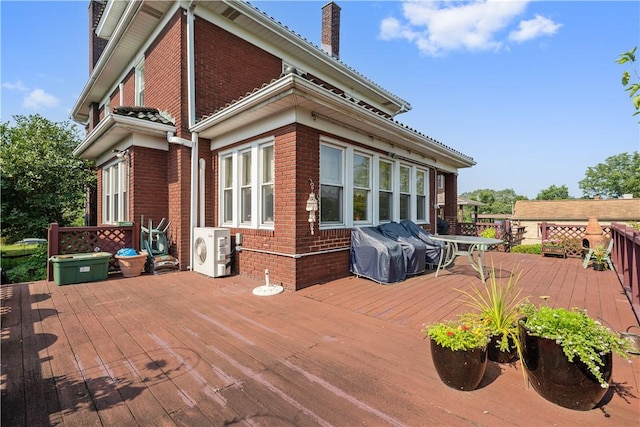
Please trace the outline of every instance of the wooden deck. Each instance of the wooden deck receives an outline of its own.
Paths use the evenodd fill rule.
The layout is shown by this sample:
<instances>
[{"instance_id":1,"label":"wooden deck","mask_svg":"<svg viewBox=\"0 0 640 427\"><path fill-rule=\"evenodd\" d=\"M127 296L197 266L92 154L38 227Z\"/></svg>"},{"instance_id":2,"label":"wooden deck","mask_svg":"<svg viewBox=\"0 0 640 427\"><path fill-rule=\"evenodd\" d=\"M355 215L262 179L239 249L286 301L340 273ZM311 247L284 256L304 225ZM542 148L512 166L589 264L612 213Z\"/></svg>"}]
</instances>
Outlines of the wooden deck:
<instances>
[{"instance_id":1,"label":"wooden deck","mask_svg":"<svg viewBox=\"0 0 640 427\"><path fill-rule=\"evenodd\" d=\"M262 284L242 277L212 279L188 271L127 278L115 277L103 282L63 286L46 281L2 287L1 384L2 426L120 426L145 425L344 426L366 425L424 426L429 425L472 426L638 426L640 418L640 360L635 355L632 364L614 356L613 385L599 408L584 412L572 411L547 402L523 382L518 362L508 366L490 363L480 388L472 392L460 392L444 386L437 377L421 329L423 324L449 317L462 310L456 288L467 288L479 278L464 259L458 258L454 267L435 278L433 272L388 286L353 277L271 297L256 297L250 291ZM614 273L583 269L579 260L492 252L488 257L502 275L520 268L523 274L521 281L533 301L546 294L549 306L581 306L619 330L638 323Z\"/></svg>"}]
</instances>

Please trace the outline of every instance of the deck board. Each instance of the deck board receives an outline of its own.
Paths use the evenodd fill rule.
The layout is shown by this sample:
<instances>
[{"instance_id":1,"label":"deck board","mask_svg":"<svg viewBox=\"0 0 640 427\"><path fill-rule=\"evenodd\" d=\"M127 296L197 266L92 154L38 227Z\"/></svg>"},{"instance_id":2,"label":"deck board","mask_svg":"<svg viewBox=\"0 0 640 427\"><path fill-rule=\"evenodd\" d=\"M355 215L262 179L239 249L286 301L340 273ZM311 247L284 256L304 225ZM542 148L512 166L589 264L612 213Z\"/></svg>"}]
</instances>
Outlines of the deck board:
<instances>
[{"instance_id":1,"label":"deck board","mask_svg":"<svg viewBox=\"0 0 640 427\"><path fill-rule=\"evenodd\" d=\"M115 276L104 282L62 286L44 282L2 286L2 425L100 425L297 426L301 425L352 426L483 425L636 426L640 415L638 356L631 364L615 356L613 386L602 408L579 413L551 404L540 397L523 381L519 362L503 366L491 362L478 390L463 393L443 386L433 368L428 343L421 331L424 325L465 311L460 291L482 283L465 258L458 258L453 268L441 271L437 279L433 270L389 286L354 276L271 297L255 297L250 291L261 283L239 276L214 279L186 271L128 278ZM598 272L583 268L579 260L516 254L490 253L487 260L499 279L521 270L523 291L534 302L563 307L581 306L619 331L638 322L614 272Z\"/></svg>"}]
</instances>

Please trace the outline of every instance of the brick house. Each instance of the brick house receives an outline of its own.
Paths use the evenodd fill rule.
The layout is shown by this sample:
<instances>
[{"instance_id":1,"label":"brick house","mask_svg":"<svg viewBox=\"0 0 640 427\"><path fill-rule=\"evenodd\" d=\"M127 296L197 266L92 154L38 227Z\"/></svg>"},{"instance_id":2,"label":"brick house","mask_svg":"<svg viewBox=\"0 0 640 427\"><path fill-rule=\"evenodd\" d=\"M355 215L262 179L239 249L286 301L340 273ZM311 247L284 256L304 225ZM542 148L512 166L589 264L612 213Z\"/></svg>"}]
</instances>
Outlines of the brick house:
<instances>
[{"instance_id":1,"label":"brick house","mask_svg":"<svg viewBox=\"0 0 640 427\"><path fill-rule=\"evenodd\" d=\"M322 49L315 46L245 1L90 1L90 76L72 111L71 118L86 125L86 135L74 154L95 161L98 168L97 223L169 219L173 254L180 259L183 270L192 264L193 229L200 226L229 228L232 236L242 235L242 249L234 254L234 272L261 279L268 267L271 280L292 290L348 275L350 228L409 218L429 230L435 232L437 181L443 181L447 200L457 200L457 170L475 165L473 159L395 120L395 116L410 109L409 103L379 86L339 60L339 6L331 2L317 12L322 16ZM310 224L307 202L311 192L318 196L319 210ZM456 206L451 204L444 207L444 218L455 224Z\"/></svg>"}]
</instances>

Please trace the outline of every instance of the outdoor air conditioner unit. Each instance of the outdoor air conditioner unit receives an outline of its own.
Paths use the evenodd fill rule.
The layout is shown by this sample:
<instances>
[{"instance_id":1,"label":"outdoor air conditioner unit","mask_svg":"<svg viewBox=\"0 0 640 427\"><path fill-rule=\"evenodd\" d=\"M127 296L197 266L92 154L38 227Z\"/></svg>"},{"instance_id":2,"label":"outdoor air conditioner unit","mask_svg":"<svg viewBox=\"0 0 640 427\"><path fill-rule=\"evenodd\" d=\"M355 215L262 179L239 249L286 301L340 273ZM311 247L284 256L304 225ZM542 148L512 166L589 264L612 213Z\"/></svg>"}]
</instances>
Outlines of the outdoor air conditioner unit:
<instances>
[{"instance_id":1,"label":"outdoor air conditioner unit","mask_svg":"<svg viewBox=\"0 0 640 427\"><path fill-rule=\"evenodd\" d=\"M212 277L220 277L230 275L231 253L230 230L225 228L201 227L196 227L194 230L194 238L192 250L194 251L193 271Z\"/></svg>"}]
</instances>

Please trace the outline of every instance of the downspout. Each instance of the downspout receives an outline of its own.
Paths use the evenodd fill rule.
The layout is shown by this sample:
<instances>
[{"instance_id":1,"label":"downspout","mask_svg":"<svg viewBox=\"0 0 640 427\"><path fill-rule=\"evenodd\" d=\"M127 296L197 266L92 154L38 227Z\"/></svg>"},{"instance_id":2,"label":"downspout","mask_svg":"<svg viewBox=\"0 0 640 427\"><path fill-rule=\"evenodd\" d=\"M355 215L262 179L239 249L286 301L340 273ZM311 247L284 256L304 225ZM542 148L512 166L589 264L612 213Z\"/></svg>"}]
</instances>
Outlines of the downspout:
<instances>
[{"instance_id":1,"label":"downspout","mask_svg":"<svg viewBox=\"0 0 640 427\"><path fill-rule=\"evenodd\" d=\"M199 163L199 226L204 228L205 224L205 186L206 166L206 162L204 158L200 158Z\"/></svg>"},{"instance_id":2,"label":"downspout","mask_svg":"<svg viewBox=\"0 0 640 427\"><path fill-rule=\"evenodd\" d=\"M187 22L187 68L188 110L188 118L189 130L195 125L195 50L194 25L195 18L194 11L196 6L194 0L192 0L189 5L186 16ZM194 261L194 254L191 245L194 239L194 229L197 225L198 214L197 210L198 206L197 196L198 186L198 133L192 132L191 137L192 152L191 153L191 177L190 212L190 237L189 244L190 246L189 269L193 269Z\"/></svg>"}]
</instances>

